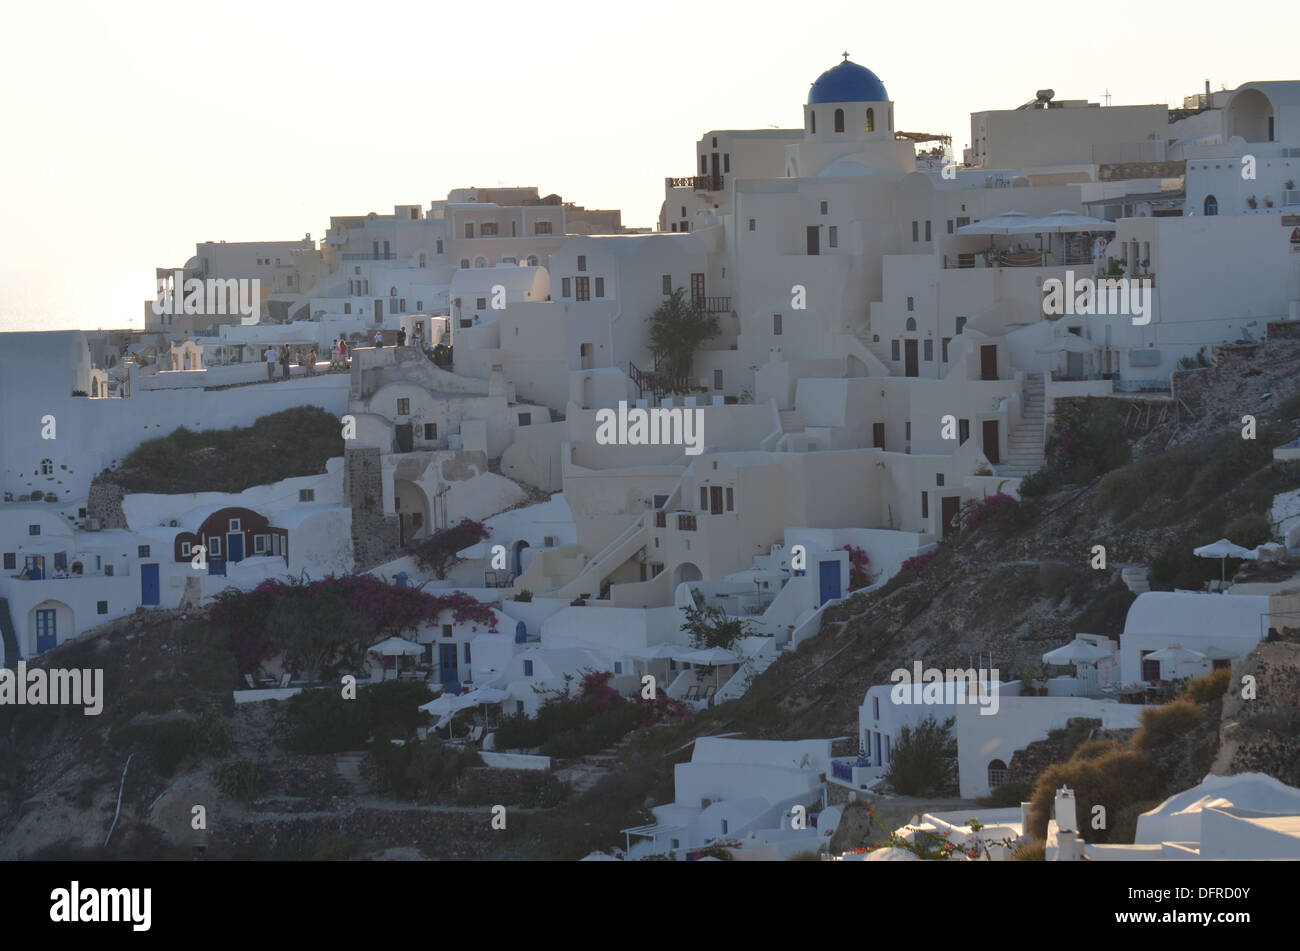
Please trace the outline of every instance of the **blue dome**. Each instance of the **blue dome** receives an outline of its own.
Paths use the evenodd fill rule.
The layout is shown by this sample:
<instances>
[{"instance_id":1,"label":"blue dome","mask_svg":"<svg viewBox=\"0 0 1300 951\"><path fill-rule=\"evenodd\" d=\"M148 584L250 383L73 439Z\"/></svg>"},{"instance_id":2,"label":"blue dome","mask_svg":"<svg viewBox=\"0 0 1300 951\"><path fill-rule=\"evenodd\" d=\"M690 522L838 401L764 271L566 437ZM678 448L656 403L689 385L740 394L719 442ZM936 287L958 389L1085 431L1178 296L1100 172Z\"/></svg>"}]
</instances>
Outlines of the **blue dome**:
<instances>
[{"instance_id":1,"label":"blue dome","mask_svg":"<svg viewBox=\"0 0 1300 951\"><path fill-rule=\"evenodd\" d=\"M846 60L821 74L812 85L807 100L810 105L825 103L889 101L889 97L881 80L869 69Z\"/></svg>"}]
</instances>

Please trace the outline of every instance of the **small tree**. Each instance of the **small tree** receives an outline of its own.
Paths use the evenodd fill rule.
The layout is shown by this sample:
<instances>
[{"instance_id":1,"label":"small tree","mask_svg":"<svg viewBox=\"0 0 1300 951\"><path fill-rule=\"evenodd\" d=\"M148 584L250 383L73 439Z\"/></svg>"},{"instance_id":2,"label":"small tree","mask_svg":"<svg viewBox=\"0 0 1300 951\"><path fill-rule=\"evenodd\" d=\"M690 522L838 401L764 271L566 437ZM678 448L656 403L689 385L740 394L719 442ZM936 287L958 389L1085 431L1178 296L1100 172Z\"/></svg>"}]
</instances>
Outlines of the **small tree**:
<instances>
[{"instance_id":1,"label":"small tree","mask_svg":"<svg viewBox=\"0 0 1300 951\"><path fill-rule=\"evenodd\" d=\"M662 374L668 389L675 393L686 393L692 389L690 382L695 352L702 343L718 335L720 331L717 315L694 309L686 301L684 288L677 288L651 316L650 345L660 354Z\"/></svg>"},{"instance_id":2,"label":"small tree","mask_svg":"<svg viewBox=\"0 0 1300 951\"><path fill-rule=\"evenodd\" d=\"M924 795L945 796L957 794L957 742L952 732L956 719L950 716L941 724L931 716L914 727L904 726L890 756L890 766L886 777L896 793L903 795L920 796Z\"/></svg>"},{"instance_id":3,"label":"small tree","mask_svg":"<svg viewBox=\"0 0 1300 951\"><path fill-rule=\"evenodd\" d=\"M747 623L741 619L728 617L722 609L705 604L689 606L685 608L686 620L681 629L690 634L692 645L697 648L719 648L731 650L739 639L750 633Z\"/></svg>"},{"instance_id":4,"label":"small tree","mask_svg":"<svg viewBox=\"0 0 1300 951\"><path fill-rule=\"evenodd\" d=\"M439 530L412 546L411 550L420 568L433 571L438 580L444 580L449 569L461 560L456 553L489 537L490 531L483 523L466 518L455 525Z\"/></svg>"}]
</instances>

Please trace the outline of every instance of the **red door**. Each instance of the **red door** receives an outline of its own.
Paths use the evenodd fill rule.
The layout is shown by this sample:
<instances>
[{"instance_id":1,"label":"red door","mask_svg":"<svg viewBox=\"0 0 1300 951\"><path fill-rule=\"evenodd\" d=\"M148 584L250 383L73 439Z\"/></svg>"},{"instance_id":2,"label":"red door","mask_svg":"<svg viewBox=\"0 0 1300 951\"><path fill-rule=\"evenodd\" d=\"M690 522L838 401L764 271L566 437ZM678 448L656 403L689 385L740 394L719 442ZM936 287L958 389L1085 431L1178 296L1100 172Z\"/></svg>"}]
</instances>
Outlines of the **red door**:
<instances>
[{"instance_id":1,"label":"red door","mask_svg":"<svg viewBox=\"0 0 1300 951\"><path fill-rule=\"evenodd\" d=\"M982 422L982 430L983 440L981 448L989 462L995 465L1000 463L999 444L999 422L995 420L987 420Z\"/></svg>"}]
</instances>

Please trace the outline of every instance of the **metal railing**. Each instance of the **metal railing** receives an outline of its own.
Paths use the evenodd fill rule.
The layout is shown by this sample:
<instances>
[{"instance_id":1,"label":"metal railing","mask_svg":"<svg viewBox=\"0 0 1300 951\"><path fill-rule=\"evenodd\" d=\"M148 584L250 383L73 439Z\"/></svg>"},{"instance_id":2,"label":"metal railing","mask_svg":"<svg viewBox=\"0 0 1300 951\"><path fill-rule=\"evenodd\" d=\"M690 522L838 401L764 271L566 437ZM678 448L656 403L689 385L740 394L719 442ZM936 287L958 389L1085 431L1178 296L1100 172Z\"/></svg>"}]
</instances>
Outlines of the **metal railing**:
<instances>
[{"instance_id":1,"label":"metal railing","mask_svg":"<svg viewBox=\"0 0 1300 951\"><path fill-rule=\"evenodd\" d=\"M696 191L718 191L723 190L723 177L719 175L699 175L686 177L666 178L666 185L671 188L691 188Z\"/></svg>"},{"instance_id":2,"label":"metal railing","mask_svg":"<svg viewBox=\"0 0 1300 951\"><path fill-rule=\"evenodd\" d=\"M390 260L396 260L398 255L394 252L346 252L341 255L343 261L360 261L375 260L379 261Z\"/></svg>"},{"instance_id":3,"label":"metal railing","mask_svg":"<svg viewBox=\"0 0 1300 951\"><path fill-rule=\"evenodd\" d=\"M713 313L723 313L731 310L730 297L693 297L691 304L692 309L698 312Z\"/></svg>"}]
</instances>

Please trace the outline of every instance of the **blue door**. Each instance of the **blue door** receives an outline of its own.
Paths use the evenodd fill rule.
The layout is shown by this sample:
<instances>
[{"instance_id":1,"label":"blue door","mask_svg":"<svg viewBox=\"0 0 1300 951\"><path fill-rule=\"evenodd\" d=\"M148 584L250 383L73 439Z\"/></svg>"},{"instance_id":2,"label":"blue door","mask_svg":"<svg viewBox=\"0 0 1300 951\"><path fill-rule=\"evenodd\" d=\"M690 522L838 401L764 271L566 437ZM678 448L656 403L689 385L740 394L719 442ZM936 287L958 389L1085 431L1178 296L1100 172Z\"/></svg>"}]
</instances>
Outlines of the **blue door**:
<instances>
[{"instance_id":1,"label":"blue door","mask_svg":"<svg viewBox=\"0 0 1300 951\"><path fill-rule=\"evenodd\" d=\"M45 562L43 555L30 555L25 557L25 569L29 580L44 580Z\"/></svg>"},{"instance_id":2,"label":"blue door","mask_svg":"<svg viewBox=\"0 0 1300 951\"><path fill-rule=\"evenodd\" d=\"M159 564L141 564L141 604L157 606L160 602Z\"/></svg>"},{"instance_id":3,"label":"blue door","mask_svg":"<svg viewBox=\"0 0 1300 951\"><path fill-rule=\"evenodd\" d=\"M458 655L456 643L444 643L439 645L440 669L440 682L444 684L450 684L458 682Z\"/></svg>"},{"instance_id":4,"label":"blue door","mask_svg":"<svg viewBox=\"0 0 1300 951\"><path fill-rule=\"evenodd\" d=\"M37 609L36 614L37 651L41 653L54 648L57 644L56 611L52 609Z\"/></svg>"},{"instance_id":5,"label":"blue door","mask_svg":"<svg viewBox=\"0 0 1300 951\"><path fill-rule=\"evenodd\" d=\"M822 561L819 568L820 596L819 604L825 604L828 600L841 598L841 570L838 561Z\"/></svg>"},{"instance_id":6,"label":"blue door","mask_svg":"<svg viewBox=\"0 0 1300 951\"><path fill-rule=\"evenodd\" d=\"M243 533L231 533L226 536L227 542L227 559L234 564L244 559L244 537Z\"/></svg>"}]
</instances>

